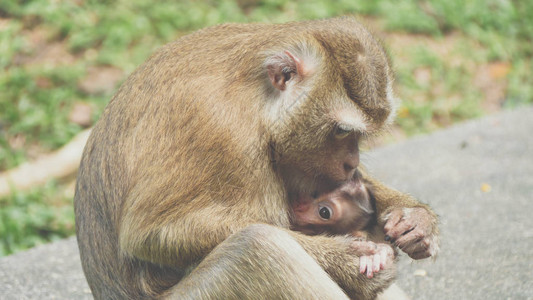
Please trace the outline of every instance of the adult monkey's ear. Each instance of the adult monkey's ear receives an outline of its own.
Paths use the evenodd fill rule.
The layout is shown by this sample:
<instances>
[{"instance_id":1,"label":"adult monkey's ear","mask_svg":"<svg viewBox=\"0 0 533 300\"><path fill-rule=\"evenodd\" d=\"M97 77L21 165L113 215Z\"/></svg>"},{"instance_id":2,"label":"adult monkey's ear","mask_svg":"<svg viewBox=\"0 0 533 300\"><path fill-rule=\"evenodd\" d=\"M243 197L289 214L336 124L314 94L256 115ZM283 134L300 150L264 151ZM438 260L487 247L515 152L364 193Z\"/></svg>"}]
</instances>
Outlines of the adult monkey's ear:
<instances>
[{"instance_id":1,"label":"adult monkey's ear","mask_svg":"<svg viewBox=\"0 0 533 300\"><path fill-rule=\"evenodd\" d=\"M273 87L280 91L286 90L289 81L301 81L306 75L305 73L306 67L303 60L289 51L290 50L285 50L285 51L277 53L267 58L265 64L270 81Z\"/></svg>"}]
</instances>

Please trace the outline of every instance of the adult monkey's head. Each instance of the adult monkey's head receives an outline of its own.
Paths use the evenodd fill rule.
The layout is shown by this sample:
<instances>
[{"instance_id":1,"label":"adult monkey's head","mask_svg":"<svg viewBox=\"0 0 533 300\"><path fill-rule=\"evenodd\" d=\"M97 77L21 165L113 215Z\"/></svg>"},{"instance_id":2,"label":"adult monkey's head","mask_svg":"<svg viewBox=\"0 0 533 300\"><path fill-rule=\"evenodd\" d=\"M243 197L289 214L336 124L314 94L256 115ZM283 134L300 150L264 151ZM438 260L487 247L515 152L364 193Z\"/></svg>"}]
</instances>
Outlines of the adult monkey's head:
<instances>
[{"instance_id":1,"label":"adult monkey's head","mask_svg":"<svg viewBox=\"0 0 533 300\"><path fill-rule=\"evenodd\" d=\"M358 23L352 20L350 26L334 24L329 21L323 21L324 30L315 30L307 36L304 41L292 41L284 47L267 55L265 66L271 86L267 113L270 126L275 128L271 147L275 161L291 193L323 193L353 177L359 164L359 145L361 138L378 132L394 118L395 102L392 90L393 76L387 56L381 45Z\"/></svg>"}]
</instances>

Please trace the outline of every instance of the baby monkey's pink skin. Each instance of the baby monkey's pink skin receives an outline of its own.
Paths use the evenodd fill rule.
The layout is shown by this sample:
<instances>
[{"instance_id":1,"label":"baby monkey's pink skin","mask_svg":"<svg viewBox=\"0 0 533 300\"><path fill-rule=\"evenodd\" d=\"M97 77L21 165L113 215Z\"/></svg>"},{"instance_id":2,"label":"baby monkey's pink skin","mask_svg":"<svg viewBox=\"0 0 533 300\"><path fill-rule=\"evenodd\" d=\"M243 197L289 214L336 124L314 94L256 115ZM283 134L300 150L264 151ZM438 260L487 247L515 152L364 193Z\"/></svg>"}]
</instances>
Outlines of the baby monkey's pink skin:
<instances>
[{"instance_id":1,"label":"baby monkey's pink skin","mask_svg":"<svg viewBox=\"0 0 533 300\"><path fill-rule=\"evenodd\" d=\"M360 271L362 274L366 272L367 277L372 278L373 274L383 269L388 262L394 258L394 254L392 249L389 245L382 243L376 243L366 240L368 233L366 230L375 216L370 195L368 190L362 182L358 178L345 183L331 192L327 193L315 198L308 196L300 196L296 202L292 206L293 215L292 224L292 229L306 234L313 235L324 233L333 234L349 234L355 237L360 237L362 240L353 242L353 248L359 253L360 259Z\"/></svg>"}]
</instances>

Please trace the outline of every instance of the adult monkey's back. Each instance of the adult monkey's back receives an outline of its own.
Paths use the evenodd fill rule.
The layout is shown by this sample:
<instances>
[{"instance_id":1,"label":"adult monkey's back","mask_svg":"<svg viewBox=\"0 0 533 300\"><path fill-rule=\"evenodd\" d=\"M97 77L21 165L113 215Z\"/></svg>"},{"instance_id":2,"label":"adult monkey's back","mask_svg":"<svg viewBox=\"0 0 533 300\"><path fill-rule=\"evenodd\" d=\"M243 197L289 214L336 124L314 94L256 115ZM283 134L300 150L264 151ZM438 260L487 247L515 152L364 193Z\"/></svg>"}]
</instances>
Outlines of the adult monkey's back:
<instances>
[{"instance_id":1,"label":"adult monkey's back","mask_svg":"<svg viewBox=\"0 0 533 300\"><path fill-rule=\"evenodd\" d=\"M345 294L358 299L371 298L389 285L395 272L392 263L370 280L359 272L359 254L347 237L306 236L289 230L289 202L305 194L319 194L330 192L353 177L359 162L358 142L361 136L378 132L393 116L392 75L384 50L362 26L351 18L276 25L221 25L193 33L163 47L129 77L108 105L87 143L79 173L75 199L77 234L84 271L95 299L164 297L192 298L337 299ZM386 232L413 258L422 258L434 254L437 246L436 216L424 205L369 178L374 185L377 208Z\"/></svg>"}]
</instances>

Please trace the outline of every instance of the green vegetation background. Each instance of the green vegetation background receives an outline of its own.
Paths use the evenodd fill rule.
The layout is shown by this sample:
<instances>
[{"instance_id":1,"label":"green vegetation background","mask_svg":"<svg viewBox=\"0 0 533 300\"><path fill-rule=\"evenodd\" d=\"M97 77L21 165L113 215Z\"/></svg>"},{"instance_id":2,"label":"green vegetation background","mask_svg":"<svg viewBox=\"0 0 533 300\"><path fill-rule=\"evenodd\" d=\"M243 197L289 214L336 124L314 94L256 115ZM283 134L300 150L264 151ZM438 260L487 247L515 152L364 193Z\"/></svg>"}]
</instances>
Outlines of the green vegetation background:
<instances>
[{"instance_id":1,"label":"green vegetation background","mask_svg":"<svg viewBox=\"0 0 533 300\"><path fill-rule=\"evenodd\" d=\"M225 22L282 22L353 14L372 27L389 47L397 73L397 92L403 101L393 135L404 136L426 132L464 120L510 107L533 102L532 54L533 28L533 2L526 0L407 0L403 1L387 0L293 1L277 0L176 1L123 0L113 1L68 0L3 0L0 4L0 173L61 147L80 131L94 123L121 81L162 44L196 29ZM28 192L17 192L0 199L0 256L74 234L74 220L72 208L73 183L72 179L61 181L51 181Z\"/></svg>"}]
</instances>

